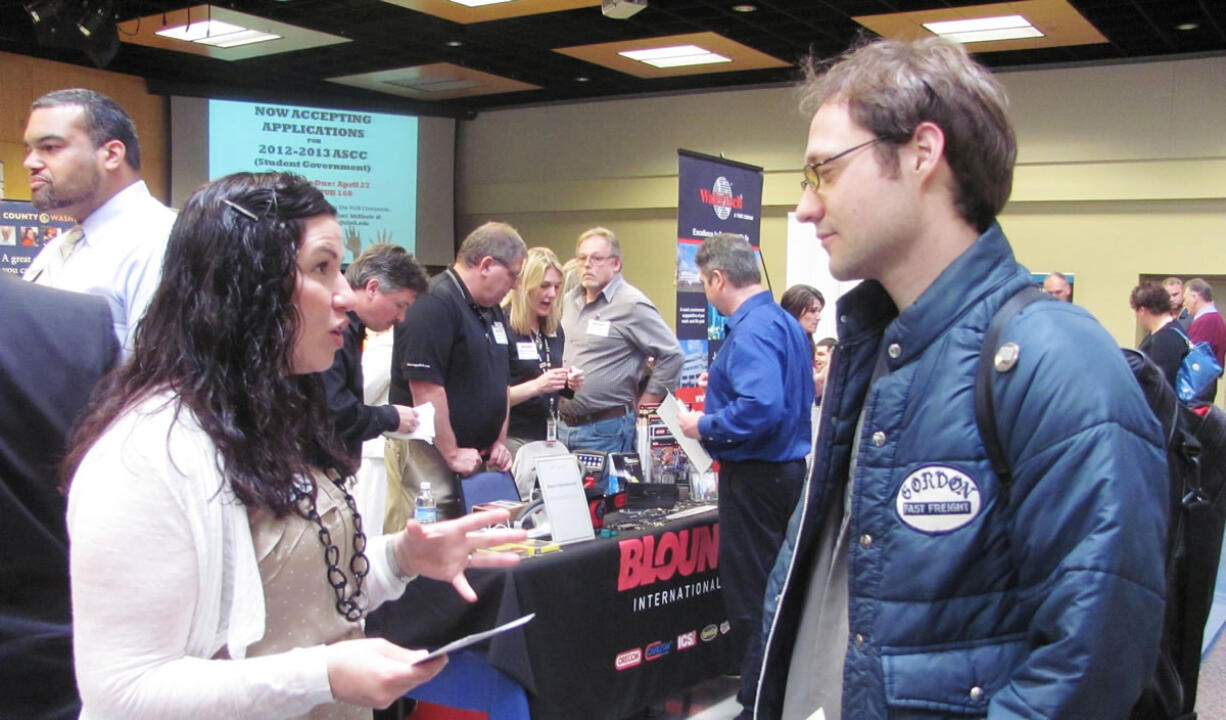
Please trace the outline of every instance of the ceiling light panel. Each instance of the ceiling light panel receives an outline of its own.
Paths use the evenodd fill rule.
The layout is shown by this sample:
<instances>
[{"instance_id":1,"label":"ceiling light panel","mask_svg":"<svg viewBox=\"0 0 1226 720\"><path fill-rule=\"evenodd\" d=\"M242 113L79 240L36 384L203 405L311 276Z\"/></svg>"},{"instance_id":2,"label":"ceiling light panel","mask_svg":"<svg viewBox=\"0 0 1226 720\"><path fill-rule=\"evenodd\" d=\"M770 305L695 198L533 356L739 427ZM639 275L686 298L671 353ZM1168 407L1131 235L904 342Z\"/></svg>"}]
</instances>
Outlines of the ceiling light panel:
<instances>
[{"instance_id":1,"label":"ceiling light panel","mask_svg":"<svg viewBox=\"0 0 1226 720\"><path fill-rule=\"evenodd\" d=\"M233 61L349 42L349 39L215 6L199 5L118 23L119 37L124 42L178 52L202 55L225 61Z\"/></svg>"},{"instance_id":2,"label":"ceiling light panel","mask_svg":"<svg viewBox=\"0 0 1226 720\"><path fill-rule=\"evenodd\" d=\"M967 5L874 15L854 16L853 20L880 36L904 40L915 40L937 34L959 43L974 43L967 48L976 53L1024 50L1028 51L1054 47L1108 43L1107 38L1099 31L1066 0L1018 0L978 5Z\"/></svg>"},{"instance_id":3,"label":"ceiling light panel","mask_svg":"<svg viewBox=\"0 0 1226 720\"><path fill-rule=\"evenodd\" d=\"M1044 37L1043 33L1036 28L1022 15L1008 15L956 20L927 22L922 24L925 28L934 33L960 43L987 42L1028 38Z\"/></svg>"}]
</instances>

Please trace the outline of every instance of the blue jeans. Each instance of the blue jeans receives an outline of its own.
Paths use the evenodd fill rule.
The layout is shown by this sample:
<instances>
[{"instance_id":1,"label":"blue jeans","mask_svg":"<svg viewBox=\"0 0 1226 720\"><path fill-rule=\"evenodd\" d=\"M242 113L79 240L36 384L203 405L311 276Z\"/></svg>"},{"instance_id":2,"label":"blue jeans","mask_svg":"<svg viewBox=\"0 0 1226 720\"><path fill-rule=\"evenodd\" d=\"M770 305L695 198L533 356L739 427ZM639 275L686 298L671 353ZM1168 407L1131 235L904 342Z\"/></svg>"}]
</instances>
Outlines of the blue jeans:
<instances>
[{"instance_id":1,"label":"blue jeans","mask_svg":"<svg viewBox=\"0 0 1226 720\"><path fill-rule=\"evenodd\" d=\"M610 452L632 452L635 448L635 417L631 412L625 415L575 427L571 427L561 420L558 424L558 438L570 451L587 450Z\"/></svg>"}]
</instances>

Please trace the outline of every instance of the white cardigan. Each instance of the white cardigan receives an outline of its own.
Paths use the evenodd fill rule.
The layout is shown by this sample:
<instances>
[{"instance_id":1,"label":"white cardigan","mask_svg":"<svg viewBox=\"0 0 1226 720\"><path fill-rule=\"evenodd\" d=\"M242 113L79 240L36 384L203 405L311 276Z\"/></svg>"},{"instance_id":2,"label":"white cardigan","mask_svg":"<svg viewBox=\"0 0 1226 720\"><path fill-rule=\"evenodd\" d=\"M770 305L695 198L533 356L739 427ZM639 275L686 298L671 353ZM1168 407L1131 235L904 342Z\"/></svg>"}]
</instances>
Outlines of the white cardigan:
<instances>
[{"instance_id":1,"label":"white cardigan","mask_svg":"<svg viewBox=\"0 0 1226 720\"><path fill-rule=\"evenodd\" d=\"M218 469L214 444L186 407L175 417L175 396L165 393L147 399L118 419L89 450L73 478L68 504L76 674L83 703L83 720L189 717L198 720L242 717L287 718L303 715L316 705L333 701L327 674L326 648L322 645L259 658L245 658L246 648L263 636L265 613L263 590L246 511ZM401 595L406 585L391 572L385 550L389 537L371 538L366 551L372 567L365 583L372 607ZM211 660L224 647L231 660Z\"/></svg>"}]
</instances>

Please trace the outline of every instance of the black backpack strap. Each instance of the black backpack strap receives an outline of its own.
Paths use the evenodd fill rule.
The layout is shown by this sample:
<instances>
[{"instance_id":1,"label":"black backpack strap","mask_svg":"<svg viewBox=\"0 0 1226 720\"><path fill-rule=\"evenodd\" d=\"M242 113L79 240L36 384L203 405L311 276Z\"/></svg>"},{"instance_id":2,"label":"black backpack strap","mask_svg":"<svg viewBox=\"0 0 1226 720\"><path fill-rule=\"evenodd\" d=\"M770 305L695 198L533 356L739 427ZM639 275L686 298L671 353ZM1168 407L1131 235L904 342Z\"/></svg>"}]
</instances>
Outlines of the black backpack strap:
<instances>
[{"instance_id":1,"label":"black backpack strap","mask_svg":"<svg viewBox=\"0 0 1226 720\"><path fill-rule=\"evenodd\" d=\"M1036 286L1028 285L1010 298L994 315L986 332L978 363L974 391L975 416L981 438L994 472L1001 482L1001 499L1007 504L1011 480L1011 469L1000 442L996 420L996 411L993 393L992 375L1001 337L1005 329L1015 316L1025 307L1036 301L1050 299L1049 295Z\"/></svg>"}]
</instances>

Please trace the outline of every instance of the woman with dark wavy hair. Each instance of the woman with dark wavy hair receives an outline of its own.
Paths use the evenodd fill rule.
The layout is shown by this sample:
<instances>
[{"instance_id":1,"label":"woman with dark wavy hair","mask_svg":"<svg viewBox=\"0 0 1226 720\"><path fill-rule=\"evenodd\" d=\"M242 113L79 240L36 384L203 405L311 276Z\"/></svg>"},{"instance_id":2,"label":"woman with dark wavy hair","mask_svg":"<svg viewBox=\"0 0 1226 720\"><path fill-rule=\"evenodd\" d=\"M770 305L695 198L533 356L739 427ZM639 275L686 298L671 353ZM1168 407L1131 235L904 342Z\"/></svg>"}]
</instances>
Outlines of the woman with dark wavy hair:
<instances>
[{"instance_id":1,"label":"woman with dark wavy hair","mask_svg":"<svg viewBox=\"0 0 1226 720\"><path fill-rule=\"evenodd\" d=\"M474 529L507 519L498 511L424 527L411 520L402 531L368 540L346 481L353 468L328 428L318 373L332 365L354 298L340 271L342 234L333 208L307 180L293 175L240 173L207 184L190 198L170 233L161 283L136 334L134 356L105 381L76 434L63 473L71 478L68 511L77 672L84 718L366 717L441 670L442 661L411 664L425 653L362 637L361 619L371 608L399 596L415 574L451 581L463 597L476 599L463 573L466 565L499 566L515 563L516 557L471 551L523 535L510 530L468 537Z\"/></svg>"}]
</instances>

